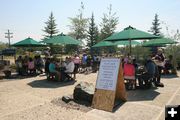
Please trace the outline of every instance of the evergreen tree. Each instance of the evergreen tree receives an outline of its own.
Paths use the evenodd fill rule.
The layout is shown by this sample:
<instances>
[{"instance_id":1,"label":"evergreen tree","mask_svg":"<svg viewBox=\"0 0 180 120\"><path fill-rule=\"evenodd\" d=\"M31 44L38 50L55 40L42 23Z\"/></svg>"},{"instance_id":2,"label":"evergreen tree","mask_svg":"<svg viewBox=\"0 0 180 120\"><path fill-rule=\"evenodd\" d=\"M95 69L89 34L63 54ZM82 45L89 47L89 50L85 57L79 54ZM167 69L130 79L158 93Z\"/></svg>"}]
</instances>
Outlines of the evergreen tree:
<instances>
[{"instance_id":1,"label":"evergreen tree","mask_svg":"<svg viewBox=\"0 0 180 120\"><path fill-rule=\"evenodd\" d=\"M55 19L52 12L51 13L47 22L45 22L46 25L43 30L46 34L47 35L43 35L47 38L48 38L58 34L57 25L55 22Z\"/></svg>"},{"instance_id":2,"label":"evergreen tree","mask_svg":"<svg viewBox=\"0 0 180 120\"><path fill-rule=\"evenodd\" d=\"M112 6L110 3L110 7L107 9L109 10L108 14L105 14L104 12L104 16L103 16L101 24L100 23L101 28L101 32L100 39L102 40L108 37L113 34L116 28L116 26L118 23L118 17L114 16L116 15L116 13L112 13Z\"/></svg>"},{"instance_id":3,"label":"evergreen tree","mask_svg":"<svg viewBox=\"0 0 180 120\"><path fill-rule=\"evenodd\" d=\"M98 33L98 28L95 23L94 20L94 15L93 12L89 23L89 28L87 32L88 33L87 37L88 36L87 41L87 45L91 50L91 47L97 43L98 41L98 37L99 31Z\"/></svg>"},{"instance_id":4,"label":"evergreen tree","mask_svg":"<svg viewBox=\"0 0 180 120\"><path fill-rule=\"evenodd\" d=\"M157 36L161 35L160 28L161 30L160 23L158 17L157 13L156 15L155 13L155 17L152 23L153 26L151 27L150 32L151 32L155 35L159 35Z\"/></svg>"},{"instance_id":5,"label":"evergreen tree","mask_svg":"<svg viewBox=\"0 0 180 120\"><path fill-rule=\"evenodd\" d=\"M69 34L70 35L75 38L79 40L82 40L86 38L87 36L86 30L87 28L88 19L83 17L83 13L84 7L83 2L81 2L81 8L79 9L79 13L76 17L72 18L70 18L71 24L73 24L69 26L71 31Z\"/></svg>"}]
</instances>

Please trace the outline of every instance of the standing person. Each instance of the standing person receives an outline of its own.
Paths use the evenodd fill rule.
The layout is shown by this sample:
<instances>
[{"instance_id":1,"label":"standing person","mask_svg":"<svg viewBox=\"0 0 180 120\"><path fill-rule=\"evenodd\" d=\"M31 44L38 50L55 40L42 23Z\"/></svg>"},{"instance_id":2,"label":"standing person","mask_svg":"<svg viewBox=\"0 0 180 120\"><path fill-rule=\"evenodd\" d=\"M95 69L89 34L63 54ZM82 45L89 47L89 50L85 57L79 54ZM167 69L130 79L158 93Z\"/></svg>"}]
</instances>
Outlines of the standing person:
<instances>
[{"instance_id":1,"label":"standing person","mask_svg":"<svg viewBox=\"0 0 180 120\"><path fill-rule=\"evenodd\" d=\"M50 59L51 58L47 57L45 63L45 73L48 74L49 73L49 69Z\"/></svg>"},{"instance_id":2,"label":"standing person","mask_svg":"<svg viewBox=\"0 0 180 120\"><path fill-rule=\"evenodd\" d=\"M47 47L44 52L46 58L50 57L51 56L50 51L50 47Z\"/></svg>"},{"instance_id":3,"label":"standing person","mask_svg":"<svg viewBox=\"0 0 180 120\"><path fill-rule=\"evenodd\" d=\"M79 67L80 63L80 59L78 55L77 54L74 56L74 60L73 61L75 66L74 71L74 79L76 79L76 75L78 72Z\"/></svg>"},{"instance_id":4,"label":"standing person","mask_svg":"<svg viewBox=\"0 0 180 120\"><path fill-rule=\"evenodd\" d=\"M26 55L23 60L23 68L24 74L28 74L28 65L29 57Z\"/></svg>"},{"instance_id":5,"label":"standing person","mask_svg":"<svg viewBox=\"0 0 180 120\"><path fill-rule=\"evenodd\" d=\"M124 59L124 63L127 63L128 61L131 57L129 53L128 53Z\"/></svg>"},{"instance_id":6,"label":"standing person","mask_svg":"<svg viewBox=\"0 0 180 120\"><path fill-rule=\"evenodd\" d=\"M30 57L28 63L28 70L30 75L34 74L35 72L35 67L33 59Z\"/></svg>"},{"instance_id":7,"label":"standing person","mask_svg":"<svg viewBox=\"0 0 180 120\"><path fill-rule=\"evenodd\" d=\"M95 55L94 54L93 59L92 63L93 61L92 66L92 72L96 73L97 71L98 60L97 55Z\"/></svg>"},{"instance_id":8,"label":"standing person","mask_svg":"<svg viewBox=\"0 0 180 120\"><path fill-rule=\"evenodd\" d=\"M17 71L19 75L23 75L23 61L22 56L19 56L17 60L16 59L16 63Z\"/></svg>"},{"instance_id":9,"label":"standing person","mask_svg":"<svg viewBox=\"0 0 180 120\"><path fill-rule=\"evenodd\" d=\"M155 82L156 86L160 87L164 87L164 85L165 84L161 83L161 78L162 70L164 66L164 63L165 57L163 53L163 50L162 49L158 49L158 51L156 55L155 56L155 62L158 68L158 73L159 73L157 77L156 76L156 81Z\"/></svg>"},{"instance_id":10,"label":"standing person","mask_svg":"<svg viewBox=\"0 0 180 120\"><path fill-rule=\"evenodd\" d=\"M92 60L91 56L88 55L87 57L86 64L87 62L86 69L86 70L88 74L91 69Z\"/></svg>"},{"instance_id":11,"label":"standing person","mask_svg":"<svg viewBox=\"0 0 180 120\"><path fill-rule=\"evenodd\" d=\"M169 70L173 70L174 69L173 62L173 56L171 55L169 55L168 59L165 60L164 71L165 74L169 74Z\"/></svg>"},{"instance_id":12,"label":"standing person","mask_svg":"<svg viewBox=\"0 0 180 120\"><path fill-rule=\"evenodd\" d=\"M80 72L85 72L87 65L87 55L85 54L83 54L82 59L82 63L81 61L82 65L82 71Z\"/></svg>"},{"instance_id":13,"label":"standing person","mask_svg":"<svg viewBox=\"0 0 180 120\"><path fill-rule=\"evenodd\" d=\"M83 54L82 60L82 64L86 65L87 63L87 55L85 54Z\"/></svg>"},{"instance_id":14,"label":"standing person","mask_svg":"<svg viewBox=\"0 0 180 120\"><path fill-rule=\"evenodd\" d=\"M44 63L44 61L40 55L37 56L37 60L36 63L37 61L36 66L38 71L40 71L41 75L43 73Z\"/></svg>"}]
</instances>

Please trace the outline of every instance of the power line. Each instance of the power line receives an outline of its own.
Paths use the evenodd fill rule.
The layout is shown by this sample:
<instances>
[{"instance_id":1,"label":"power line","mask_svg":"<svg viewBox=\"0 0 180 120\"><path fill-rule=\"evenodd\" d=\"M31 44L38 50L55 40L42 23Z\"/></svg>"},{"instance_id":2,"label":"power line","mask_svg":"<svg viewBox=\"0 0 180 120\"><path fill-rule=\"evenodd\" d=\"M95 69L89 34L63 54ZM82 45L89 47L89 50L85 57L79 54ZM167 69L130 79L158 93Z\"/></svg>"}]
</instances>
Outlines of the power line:
<instances>
[{"instance_id":1,"label":"power line","mask_svg":"<svg viewBox=\"0 0 180 120\"><path fill-rule=\"evenodd\" d=\"M10 49L10 39L14 37L12 36L13 32L12 34L8 28L8 32L6 33L5 34L5 38L8 38L9 46Z\"/></svg>"}]
</instances>

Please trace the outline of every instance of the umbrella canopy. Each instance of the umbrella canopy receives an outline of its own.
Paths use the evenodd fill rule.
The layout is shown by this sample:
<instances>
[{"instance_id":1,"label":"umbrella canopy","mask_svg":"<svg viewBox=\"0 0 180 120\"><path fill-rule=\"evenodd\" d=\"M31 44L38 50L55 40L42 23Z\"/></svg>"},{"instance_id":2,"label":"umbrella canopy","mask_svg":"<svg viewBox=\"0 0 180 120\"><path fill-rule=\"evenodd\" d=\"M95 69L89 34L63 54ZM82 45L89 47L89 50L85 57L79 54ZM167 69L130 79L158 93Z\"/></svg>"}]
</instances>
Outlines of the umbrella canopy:
<instances>
[{"instance_id":1,"label":"umbrella canopy","mask_svg":"<svg viewBox=\"0 0 180 120\"><path fill-rule=\"evenodd\" d=\"M110 46L114 46L116 45L112 42L108 41L103 41L99 42L93 46L91 47L105 47Z\"/></svg>"},{"instance_id":2,"label":"umbrella canopy","mask_svg":"<svg viewBox=\"0 0 180 120\"><path fill-rule=\"evenodd\" d=\"M154 39L149 41L142 44L142 46L146 47L159 46L163 46L164 45L165 46L167 44L176 44L177 42L171 39L167 38L161 38L159 39Z\"/></svg>"},{"instance_id":3,"label":"umbrella canopy","mask_svg":"<svg viewBox=\"0 0 180 120\"><path fill-rule=\"evenodd\" d=\"M159 36L157 36L141 31L134 28L130 26L126 28L122 31L118 33L114 34L104 40L107 41L120 41L129 40L130 50L130 54L131 52L131 40L137 40L146 39L150 39L159 38Z\"/></svg>"},{"instance_id":4,"label":"umbrella canopy","mask_svg":"<svg viewBox=\"0 0 180 120\"><path fill-rule=\"evenodd\" d=\"M105 39L107 41L120 41L129 40L133 40L148 39L159 38L159 36L157 36L141 31L136 29L130 26L126 28L122 31L118 33L114 34L111 36Z\"/></svg>"},{"instance_id":5,"label":"umbrella canopy","mask_svg":"<svg viewBox=\"0 0 180 120\"><path fill-rule=\"evenodd\" d=\"M12 46L17 47L37 47L44 46L44 45L29 37L30 38L27 38L12 45Z\"/></svg>"},{"instance_id":6,"label":"umbrella canopy","mask_svg":"<svg viewBox=\"0 0 180 120\"><path fill-rule=\"evenodd\" d=\"M91 47L102 47L111 46L124 45L129 45L129 41L118 41L114 42L108 41L102 41L98 43ZM132 41L132 43L130 44L135 45L139 45L140 43L136 41Z\"/></svg>"},{"instance_id":7,"label":"umbrella canopy","mask_svg":"<svg viewBox=\"0 0 180 120\"><path fill-rule=\"evenodd\" d=\"M114 42L114 44L119 45L129 45L129 41L118 41ZM138 45L142 43L136 41L132 41L131 44L132 45Z\"/></svg>"},{"instance_id":8,"label":"umbrella canopy","mask_svg":"<svg viewBox=\"0 0 180 120\"><path fill-rule=\"evenodd\" d=\"M45 43L50 44L54 44L69 45L78 45L82 44L80 41L73 38L69 36L62 34L60 34L56 36L51 37L53 38L45 39L43 42Z\"/></svg>"}]
</instances>

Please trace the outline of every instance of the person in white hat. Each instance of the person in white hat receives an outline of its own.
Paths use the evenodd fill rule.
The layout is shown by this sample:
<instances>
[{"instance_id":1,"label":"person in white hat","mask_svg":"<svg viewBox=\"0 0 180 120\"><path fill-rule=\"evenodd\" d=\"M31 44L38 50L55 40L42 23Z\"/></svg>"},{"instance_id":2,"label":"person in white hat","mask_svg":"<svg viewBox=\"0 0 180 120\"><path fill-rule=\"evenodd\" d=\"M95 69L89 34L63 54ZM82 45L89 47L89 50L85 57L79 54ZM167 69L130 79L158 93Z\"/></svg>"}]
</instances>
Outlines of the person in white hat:
<instances>
[{"instance_id":1,"label":"person in white hat","mask_svg":"<svg viewBox=\"0 0 180 120\"><path fill-rule=\"evenodd\" d=\"M161 81L161 76L162 70L164 66L165 61L164 63L165 57L163 53L163 50L160 48L159 47L157 54L155 56L155 60L154 60L156 64L158 67L158 73L159 73L157 77L156 76L156 80L155 83L156 81L156 86L160 87L164 87L164 85L165 84L161 83L160 79Z\"/></svg>"},{"instance_id":2,"label":"person in white hat","mask_svg":"<svg viewBox=\"0 0 180 120\"><path fill-rule=\"evenodd\" d=\"M46 58L50 57L51 56L50 53L50 47L46 47L45 51L44 52Z\"/></svg>"}]
</instances>

